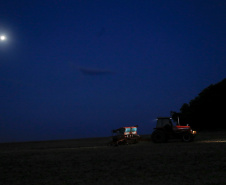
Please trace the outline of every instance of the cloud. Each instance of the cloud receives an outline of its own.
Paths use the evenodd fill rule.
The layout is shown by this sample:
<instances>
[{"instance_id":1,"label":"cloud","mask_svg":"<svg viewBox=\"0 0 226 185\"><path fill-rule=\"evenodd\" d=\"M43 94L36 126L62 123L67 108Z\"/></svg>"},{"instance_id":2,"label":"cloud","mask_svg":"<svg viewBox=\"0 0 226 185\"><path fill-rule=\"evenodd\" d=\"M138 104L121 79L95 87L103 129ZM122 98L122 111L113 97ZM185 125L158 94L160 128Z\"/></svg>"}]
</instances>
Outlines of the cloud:
<instances>
[{"instance_id":1,"label":"cloud","mask_svg":"<svg viewBox=\"0 0 226 185\"><path fill-rule=\"evenodd\" d=\"M115 73L109 70L103 69L88 68L81 68L80 66L79 70L82 74L87 75L93 76L102 75L106 75L113 74Z\"/></svg>"}]
</instances>

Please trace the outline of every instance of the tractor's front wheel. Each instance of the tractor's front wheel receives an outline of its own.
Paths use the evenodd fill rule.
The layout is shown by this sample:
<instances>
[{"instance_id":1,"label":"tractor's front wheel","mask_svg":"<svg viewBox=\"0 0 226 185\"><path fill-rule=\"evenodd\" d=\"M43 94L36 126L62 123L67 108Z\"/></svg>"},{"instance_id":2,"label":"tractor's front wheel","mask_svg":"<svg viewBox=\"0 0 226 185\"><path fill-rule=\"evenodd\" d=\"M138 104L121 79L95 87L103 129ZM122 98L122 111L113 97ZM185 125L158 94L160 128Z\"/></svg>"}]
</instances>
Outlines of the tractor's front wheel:
<instances>
[{"instance_id":1,"label":"tractor's front wheel","mask_svg":"<svg viewBox=\"0 0 226 185\"><path fill-rule=\"evenodd\" d=\"M162 143L167 141L167 138L165 132L161 130L156 130L152 133L151 138L154 143Z\"/></svg>"},{"instance_id":2,"label":"tractor's front wheel","mask_svg":"<svg viewBox=\"0 0 226 185\"><path fill-rule=\"evenodd\" d=\"M189 133L187 133L182 136L182 141L186 142L190 142L193 141L193 136Z\"/></svg>"}]
</instances>

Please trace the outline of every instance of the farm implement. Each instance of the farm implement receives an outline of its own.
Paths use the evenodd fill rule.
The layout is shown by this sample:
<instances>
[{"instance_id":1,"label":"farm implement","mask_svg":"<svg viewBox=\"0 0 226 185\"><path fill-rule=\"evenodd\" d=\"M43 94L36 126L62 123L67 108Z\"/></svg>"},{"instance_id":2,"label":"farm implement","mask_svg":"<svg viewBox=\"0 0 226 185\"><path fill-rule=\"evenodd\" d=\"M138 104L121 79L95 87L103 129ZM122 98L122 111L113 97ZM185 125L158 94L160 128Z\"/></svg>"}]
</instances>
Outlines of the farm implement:
<instances>
[{"instance_id":1,"label":"farm implement","mask_svg":"<svg viewBox=\"0 0 226 185\"><path fill-rule=\"evenodd\" d=\"M179 116L176 125L172 123L172 118L170 117L158 117L157 120L156 128L154 128L154 130L151 135L151 139L144 138L146 137L141 138L137 133L137 128L138 126L123 127L113 130L112 131L112 141L109 145L114 145L116 146L124 144L134 144L139 142L140 141L150 141L150 139L154 142L155 143L163 143L169 141L167 140L175 139L179 139L183 141L184 142L192 142L194 139L196 135L196 131L192 130L192 129L189 125L183 126L180 125Z\"/></svg>"},{"instance_id":2,"label":"farm implement","mask_svg":"<svg viewBox=\"0 0 226 185\"><path fill-rule=\"evenodd\" d=\"M112 140L111 145L115 145L116 146L126 144L134 144L139 142L140 138L140 137L137 133L137 127L139 126L135 125L137 126L123 127L119 128L115 130L112 130Z\"/></svg>"}]
</instances>

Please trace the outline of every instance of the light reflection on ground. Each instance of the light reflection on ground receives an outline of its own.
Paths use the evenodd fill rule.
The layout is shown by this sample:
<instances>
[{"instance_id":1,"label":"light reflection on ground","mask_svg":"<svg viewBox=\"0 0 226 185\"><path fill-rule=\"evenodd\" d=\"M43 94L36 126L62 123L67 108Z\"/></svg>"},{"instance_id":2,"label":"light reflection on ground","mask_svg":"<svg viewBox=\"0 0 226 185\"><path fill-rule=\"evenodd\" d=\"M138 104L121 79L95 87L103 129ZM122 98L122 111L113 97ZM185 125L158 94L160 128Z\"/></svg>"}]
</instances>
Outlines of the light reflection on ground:
<instances>
[{"instance_id":1,"label":"light reflection on ground","mask_svg":"<svg viewBox=\"0 0 226 185\"><path fill-rule=\"evenodd\" d=\"M207 140L205 141L199 141L199 143L226 143L226 140Z\"/></svg>"}]
</instances>

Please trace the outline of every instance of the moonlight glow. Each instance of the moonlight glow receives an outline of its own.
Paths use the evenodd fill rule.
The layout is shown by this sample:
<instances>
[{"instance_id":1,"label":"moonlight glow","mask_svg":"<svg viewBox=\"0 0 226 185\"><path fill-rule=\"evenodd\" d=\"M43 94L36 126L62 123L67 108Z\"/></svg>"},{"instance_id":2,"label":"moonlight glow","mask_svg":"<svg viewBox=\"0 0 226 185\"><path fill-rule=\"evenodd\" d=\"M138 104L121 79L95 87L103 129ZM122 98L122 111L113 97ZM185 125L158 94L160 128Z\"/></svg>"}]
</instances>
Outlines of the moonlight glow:
<instances>
[{"instance_id":1,"label":"moonlight glow","mask_svg":"<svg viewBox=\"0 0 226 185\"><path fill-rule=\"evenodd\" d=\"M0 38L1 41L5 41L7 39L5 35L1 35Z\"/></svg>"}]
</instances>

